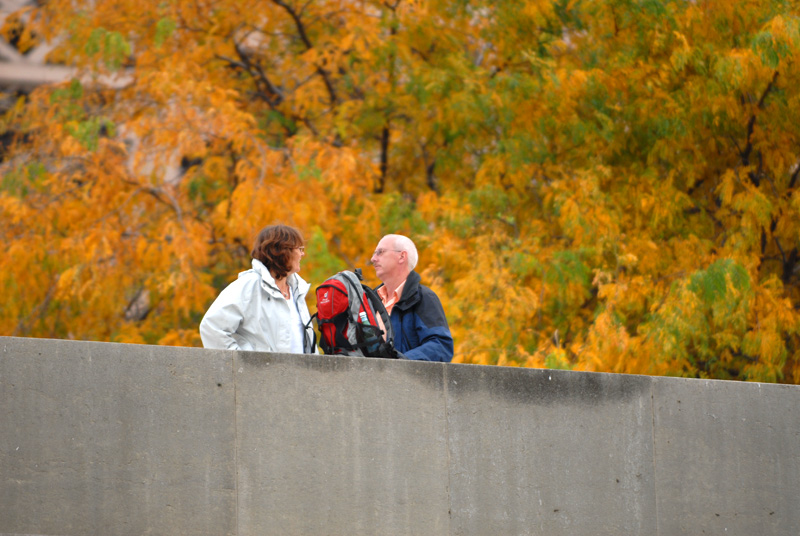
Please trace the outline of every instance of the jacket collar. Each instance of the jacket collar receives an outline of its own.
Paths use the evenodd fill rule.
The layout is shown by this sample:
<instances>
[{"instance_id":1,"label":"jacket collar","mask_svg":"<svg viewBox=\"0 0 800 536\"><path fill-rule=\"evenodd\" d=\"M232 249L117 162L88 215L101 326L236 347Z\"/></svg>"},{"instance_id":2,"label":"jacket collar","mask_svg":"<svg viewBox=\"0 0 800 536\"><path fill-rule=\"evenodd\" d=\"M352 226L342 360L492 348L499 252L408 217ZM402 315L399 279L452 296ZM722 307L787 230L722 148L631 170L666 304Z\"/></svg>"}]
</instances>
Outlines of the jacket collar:
<instances>
[{"instance_id":1,"label":"jacket collar","mask_svg":"<svg viewBox=\"0 0 800 536\"><path fill-rule=\"evenodd\" d=\"M404 311L416 305L420 299L419 296L420 277L416 272L412 270L407 277L401 298L395 305L394 307Z\"/></svg>"},{"instance_id":2,"label":"jacket collar","mask_svg":"<svg viewBox=\"0 0 800 536\"><path fill-rule=\"evenodd\" d=\"M265 265L260 261L256 259L252 259L252 269L259 274L262 280L266 284L268 288L280 294L280 290L278 288L274 278ZM305 281L297 273L289 275L288 279L288 283L291 287L293 292L296 296L300 295L305 296L310 288L310 284Z\"/></svg>"}]
</instances>

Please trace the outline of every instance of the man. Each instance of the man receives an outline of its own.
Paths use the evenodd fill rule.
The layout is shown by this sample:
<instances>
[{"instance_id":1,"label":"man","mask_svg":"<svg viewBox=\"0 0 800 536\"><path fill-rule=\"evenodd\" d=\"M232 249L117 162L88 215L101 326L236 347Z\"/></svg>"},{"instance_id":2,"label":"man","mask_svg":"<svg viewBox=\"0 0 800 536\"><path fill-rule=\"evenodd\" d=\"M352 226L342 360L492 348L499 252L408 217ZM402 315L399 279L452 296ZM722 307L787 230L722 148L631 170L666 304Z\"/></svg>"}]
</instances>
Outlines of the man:
<instances>
[{"instance_id":1,"label":"man","mask_svg":"<svg viewBox=\"0 0 800 536\"><path fill-rule=\"evenodd\" d=\"M440 300L432 290L420 284L420 276L414 271L418 258L416 247L410 239L401 235L386 235L380 241L371 259L376 274L383 284L376 289L389 314L395 338L395 348L409 359L431 361L450 362L453 356L453 341Z\"/></svg>"}]
</instances>

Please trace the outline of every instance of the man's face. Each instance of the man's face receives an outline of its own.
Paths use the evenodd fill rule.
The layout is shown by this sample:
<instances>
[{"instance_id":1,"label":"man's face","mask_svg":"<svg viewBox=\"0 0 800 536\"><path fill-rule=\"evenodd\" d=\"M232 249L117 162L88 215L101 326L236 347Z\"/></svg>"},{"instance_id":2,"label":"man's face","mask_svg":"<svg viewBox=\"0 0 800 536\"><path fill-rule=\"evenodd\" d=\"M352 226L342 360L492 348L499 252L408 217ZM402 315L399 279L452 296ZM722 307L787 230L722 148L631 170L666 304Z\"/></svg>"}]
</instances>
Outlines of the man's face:
<instances>
[{"instance_id":1,"label":"man's face","mask_svg":"<svg viewBox=\"0 0 800 536\"><path fill-rule=\"evenodd\" d=\"M371 259L377 277L382 281L401 274L404 268L402 263L405 253L397 251L393 239L384 237L379 243Z\"/></svg>"}]
</instances>

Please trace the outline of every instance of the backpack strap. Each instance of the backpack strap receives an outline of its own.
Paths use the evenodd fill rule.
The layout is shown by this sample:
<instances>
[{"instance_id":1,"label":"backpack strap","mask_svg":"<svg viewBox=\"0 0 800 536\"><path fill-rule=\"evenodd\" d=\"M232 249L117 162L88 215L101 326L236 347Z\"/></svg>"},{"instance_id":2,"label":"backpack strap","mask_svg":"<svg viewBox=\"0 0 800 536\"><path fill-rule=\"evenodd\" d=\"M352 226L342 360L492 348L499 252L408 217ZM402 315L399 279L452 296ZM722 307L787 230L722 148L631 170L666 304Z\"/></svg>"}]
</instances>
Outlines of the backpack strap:
<instances>
[{"instance_id":1,"label":"backpack strap","mask_svg":"<svg viewBox=\"0 0 800 536\"><path fill-rule=\"evenodd\" d=\"M311 332L312 334L311 339L311 343L309 347L309 353L315 353L316 349L316 330L313 329L313 320L318 317L316 312L310 318L308 322L304 326L304 342L307 341L309 328L311 328Z\"/></svg>"},{"instance_id":2,"label":"backpack strap","mask_svg":"<svg viewBox=\"0 0 800 536\"><path fill-rule=\"evenodd\" d=\"M376 291L370 287L362 283L363 292L367 297L371 305L374 312L379 315L385 328L384 334L386 342L391 346L393 346L394 338L391 320L382 301Z\"/></svg>"}]
</instances>

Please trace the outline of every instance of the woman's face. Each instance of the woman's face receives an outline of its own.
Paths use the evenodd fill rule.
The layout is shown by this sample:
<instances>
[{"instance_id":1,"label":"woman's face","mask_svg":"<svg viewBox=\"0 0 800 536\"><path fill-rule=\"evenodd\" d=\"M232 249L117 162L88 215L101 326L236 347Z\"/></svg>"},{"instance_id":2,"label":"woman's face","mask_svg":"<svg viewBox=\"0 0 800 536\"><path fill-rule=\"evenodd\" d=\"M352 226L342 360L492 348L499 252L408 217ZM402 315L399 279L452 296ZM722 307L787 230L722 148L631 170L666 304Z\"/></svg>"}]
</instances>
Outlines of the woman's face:
<instances>
[{"instance_id":1,"label":"woman's face","mask_svg":"<svg viewBox=\"0 0 800 536\"><path fill-rule=\"evenodd\" d=\"M299 247L295 247L290 249L290 273L299 273L300 269L300 263L302 258L305 254L305 249L304 245Z\"/></svg>"}]
</instances>

